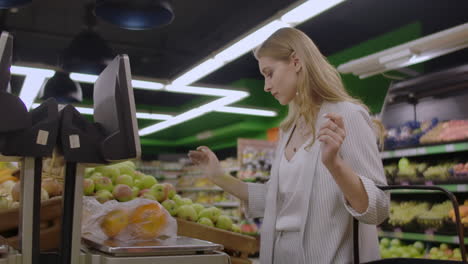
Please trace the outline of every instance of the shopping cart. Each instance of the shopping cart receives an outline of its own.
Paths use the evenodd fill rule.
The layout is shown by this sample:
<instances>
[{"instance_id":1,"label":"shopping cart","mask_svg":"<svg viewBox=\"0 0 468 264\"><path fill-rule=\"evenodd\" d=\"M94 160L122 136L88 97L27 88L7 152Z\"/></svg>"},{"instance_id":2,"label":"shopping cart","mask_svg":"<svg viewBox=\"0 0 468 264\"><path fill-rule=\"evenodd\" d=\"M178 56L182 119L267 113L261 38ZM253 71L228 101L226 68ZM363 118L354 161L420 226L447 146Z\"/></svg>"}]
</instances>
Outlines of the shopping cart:
<instances>
[{"instance_id":1,"label":"shopping cart","mask_svg":"<svg viewBox=\"0 0 468 264\"><path fill-rule=\"evenodd\" d=\"M456 225L458 236L460 243L460 249L462 257L462 261L440 260L423 259L409 258L394 258L384 259L376 261L368 262L365 264L446 264L460 264L458 263L468 264L464 242L463 227L461 221L459 210L454 210L456 218ZM414 190L441 191L447 195L453 204L453 208L459 208L457 200L455 196L450 192L443 188L435 186L377 186L384 191L389 190L405 189ZM353 224L353 236L354 258L354 264L360 264L359 258L358 229L359 223L355 218Z\"/></svg>"}]
</instances>

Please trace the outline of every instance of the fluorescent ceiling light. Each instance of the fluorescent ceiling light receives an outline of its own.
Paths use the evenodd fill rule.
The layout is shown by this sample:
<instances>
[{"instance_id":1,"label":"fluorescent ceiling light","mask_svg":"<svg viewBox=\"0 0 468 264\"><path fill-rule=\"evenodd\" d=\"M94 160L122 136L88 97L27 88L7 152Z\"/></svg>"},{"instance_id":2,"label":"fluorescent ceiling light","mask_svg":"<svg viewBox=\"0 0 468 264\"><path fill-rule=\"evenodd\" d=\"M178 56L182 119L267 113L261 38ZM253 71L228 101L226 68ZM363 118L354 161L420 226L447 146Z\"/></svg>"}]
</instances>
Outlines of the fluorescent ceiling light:
<instances>
[{"instance_id":1,"label":"fluorescent ceiling light","mask_svg":"<svg viewBox=\"0 0 468 264\"><path fill-rule=\"evenodd\" d=\"M172 115L162 114L158 114L143 112L137 112L135 116L139 119L156 120L168 120L172 118L173 117ZM89 115L93 115L94 109L89 107L86 107L74 106L75 109L82 114ZM35 108L39 106L39 104L35 103L32 106L32 108Z\"/></svg>"},{"instance_id":2,"label":"fluorescent ceiling light","mask_svg":"<svg viewBox=\"0 0 468 264\"><path fill-rule=\"evenodd\" d=\"M164 85L160 83L148 81L134 80L132 80L132 86L135 88L137 88L149 90L162 90L164 87Z\"/></svg>"},{"instance_id":3,"label":"fluorescent ceiling light","mask_svg":"<svg viewBox=\"0 0 468 264\"><path fill-rule=\"evenodd\" d=\"M273 111L256 109L236 107L225 106L216 109L216 112L232 113L237 114L253 115L258 116L265 116L272 117L277 116L277 112Z\"/></svg>"},{"instance_id":4,"label":"fluorescent ceiling light","mask_svg":"<svg viewBox=\"0 0 468 264\"><path fill-rule=\"evenodd\" d=\"M461 25L432 34L373 54L364 57L359 59L353 60L338 66L338 70L343 73L352 73L362 78L364 78L392 70L408 66L426 61L452 52L468 47L468 22Z\"/></svg>"},{"instance_id":5,"label":"fluorescent ceiling light","mask_svg":"<svg viewBox=\"0 0 468 264\"><path fill-rule=\"evenodd\" d=\"M166 121L161 122L144 128L139 131L139 136L145 136L181 123L182 123L200 116L226 105L234 103L248 96L248 94L240 92L239 94L227 96L216 100L178 115Z\"/></svg>"},{"instance_id":6,"label":"fluorescent ceiling light","mask_svg":"<svg viewBox=\"0 0 468 264\"><path fill-rule=\"evenodd\" d=\"M233 60L247 53L267 39L272 33L281 28L290 27L290 25L279 20L275 20L253 32L219 53L215 56L215 60L218 60L224 62L228 62Z\"/></svg>"},{"instance_id":7,"label":"fluorescent ceiling light","mask_svg":"<svg viewBox=\"0 0 468 264\"><path fill-rule=\"evenodd\" d=\"M42 86L46 79L52 77L56 71L50 70L33 68L29 67L17 66L11 66L10 70L12 74L23 75L25 76L25 80L23 81L23 85L20 92L19 96L25 105L27 109L30 109L40 90Z\"/></svg>"},{"instance_id":8,"label":"fluorescent ceiling light","mask_svg":"<svg viewBox=\"0 0 468 264\"><path fill-rule=\"evenodd\" d=\"M181 93L195 94L199 95L218 96L236 96L240 95L246 97L250 94L249 93L245 91L232 90L228 89L216 88L205 87L193 86L167 85L165 88L166 91Z\"/></svg>"},{"instance_id":9,"label":"fluorescent ceiling light","mask_svg":"<svg viewBox=\"0 0 468 264\"><path fill-rule=\"evenodd\" d=\"M97 75L84 74L80 73L71 73L70 76L71 79L77 81L77 82L88 83L95 83L98 77Z\"/></svg>"},{"instance_id":10,"label":"fluorescent ceiling light","mask_svg":"<svg viewBox=\"0 0 468 264\"><path fill-rule=\"evenodd\" d=\"M213 59L208 59L193 68L179 77L175 79L172 83L174 85L188 85L192 83L209 74L215 70L221 67L223 64L221 61Z\"/></svg>"},{"instance_id":11,"label":"fluorescent ceiling light","mask_svg":"<svg viewBox=\"0 0 468 264\"><path fill-rule=\"evenodd\" d=\"M281 21L292 25L296 25L302 23L319 14L327 10L344 1L345 0L309 0L288 12L281 17Z\"/></svg>"}]
</instances>

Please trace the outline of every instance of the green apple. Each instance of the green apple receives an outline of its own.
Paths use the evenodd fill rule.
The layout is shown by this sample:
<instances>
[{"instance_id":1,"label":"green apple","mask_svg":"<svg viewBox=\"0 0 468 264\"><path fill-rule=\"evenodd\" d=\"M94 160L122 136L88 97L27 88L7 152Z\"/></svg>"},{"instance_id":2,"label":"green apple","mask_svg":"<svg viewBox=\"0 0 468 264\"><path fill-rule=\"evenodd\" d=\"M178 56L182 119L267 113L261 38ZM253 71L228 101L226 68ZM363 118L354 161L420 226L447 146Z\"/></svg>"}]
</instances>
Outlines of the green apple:
<instances>
[{"instance_id":1,"label":"green apple","mask_svg":"<svg viewBox=\"0 0 468 264\"><path fill-rule=\"evenodd\" d=\"M129 175L133 177L135 173L135 170L132 168L125 166L121 166L123 167L119 167L119 169L120 175L124 174Z\"/></svg>"},{"instance_id":2,"label":"green apple","mask_svg":"<svg viewBox=\"0 0 468 264\"><path fill-rule=\"evenodd\" d=\"M178 207L174 200L170 200L169 199L162 202L163 207L172 215L170 216L176 216L177 214Z\"/></svg>"},{"instance_id":3,"label":"green apple","mask_svg":"<svg viewBox=\"0 0 468 264\"><path fill-rule=\"evenodd\" d=\"M146 192L139 196L139 197L152 200L156 201L157 200L153 193L149 191L147 192Z\"/></svg>"},{"instance_id":4,"label":"green apple","mask_svg":"<svg viewBox=\"0 0 468 264\"><path fill-rule=\"evenodd\" d=\"M168 183L163 183L165 191L167 195L167 198L170 199L176 194L176 192L175 188L172 184Z\"/></svg>"},{"instance_id":5,"label":"green apple","mask_svg":"<svg viewBox=\"0 0 468 264\"><path fill-rule=\"evenodd\" d=\"M156 198L158 202L162 202L167 199L167 195L164 189L164 185L160 184L154 184L150 189L150 190L154 195Z\"/></svg>"},{"instance_id":6,"label":"green apple","mask_svg":"<svg viewBox=\"0 0 468 264\"><path fill-rule=\"evenodd\" d=\"M89 178L93 180L93 181L97 181L96 180L103 177L102 173L98 172L93 172L90 176Z\"/></svg>"},{"instance_id":7,"label":"green apple","mask_svg":"<svg viewBox=\"0 0 468 264\"><path fill-rule=\"evenodd\" d=\"M119 170L116 168L112 166L102 166L95 168L95 171L100 173L105 177L107 177L111 179L113 183L115 183L116 179L120 174Z\"/></svg>"},{"instance_id":8,"label":"green apple","mask_svg":"<svg viewBox=\"0 0 468 264\"><path fill-rule=\"evenodd\" d=\"M193 201L189 198L183 198L182 200L185 205L192 205L193 203Z\"/></svg>"},{"instance_id":9,"label":"green apple","mask_svg":"<svg viewBox=\"0 0 468 264\"><path fill-rule=\"evenodd\" d=\"M401 241L398 239L395 238L390 241L390 245L393 247L399 246L401 245Z\"/></svg>"},{"instance_id":10,"label":"green apple","mask_svg":"<svg viewBox=\"0 0 468 264\"><path fill-rule=\"evenodd\" d=\"M172 200L175 201L178 206L180 206L184 205L184 203L181 197L181 196L176 194L176 195L173 196Z\"/></svg>"},{"instance_id":11,"label":"green apple","mask_svg":"<svg viewBox=\"0 0 468 264\"><path fill-rule=\"evenodd\" d=\"M178 217L182 219L192 221L196 221L198 218L198 216L195 210L192 206L188 205L183 205L179 207L177 211L177 217Z\"/></svg>"},{"instance_id":12,"label":"green apple","mask_svg":"<svg viewBox=\"0 0 468 264\"><path fill-rule=\"evenodd\" d=\"M84 195L89 196L94 194L95 189L95 185L93 180L88 178L85 178L83 181L83 185Z\"/></svg>"},{"instance_id":13,"label":"green apple","mask_svg":"<svg viewBox=\"0 0 468 264\"><path fill-rule=\"evenodd\" d=\"M216 208L212 207L208 208L206 208L201 210L199 214L200 219L201 218L204 217L208 218L213 222L215 223L217 220L219 216L218 212L217 212Z\"/></svg>"},{"instance_id":14,"label":"green apple","mask_svg":"<svg viewBox=\"0 0 468 264\"><path fill-rule=\"evenodd\" d=\"M112 180L106 177L101 177L94 181L95 183L95 187L96 191L104 190L108 190L108 191L112 192L113 188Z\"/></svg>"},{"instance_id":15,"label":"green apple","mask_svg":"<svg viewBox=\"0 0 468 264\"><path fill-rule=\"evenodd\" d=\"M237 233L241 233L241 231L240 226L236 224L232 224L232 230L230 230Z\"/></svg>"},{"instance_id":16,"label":"green apple","mask_svg":"<svg viewBox=\"0 0 468 264\"><path fill-rule=\"evenodd\" d=\"M133 190L127 185L123 184L119 184L115 186L112 193L115 199L116 199L121 202L125 202L133 199Z\"/></svg>"},{"instance_id":17,"label":"green apple","mask_svg":"<svg viewBox=\"0 0 468 264\"><path fill-rule=\"evenodd\" d=\"M440 250L442 251L446 251L448 249L448 245L444 243L440 244Z\"/></svg>"},{"instance_id":18,"label":"green apple","mask_svg":"<svg viewBox=\"0 0 468 264\"><path fill-rule=\"evenodd\" d=\"M380 241L380 245L385 246L383 247L388 247L390 244L390 240L387 238L382 238Z\"/></svg>"},{"instance_id":19,"label":"green apple","mask_svg":"<svg viewBox=\"0 0 468 264\"><path fill-rule=\"evenodd\" d=\"M213 227L214 227L214 226L213 222L208 218L206 217L202 217L198 219L197 223L208 226Z\"/></svg>"},{"instance_id":20,"label":"green apple","mask_svg":"<svg viewBox=\"0 0 468 264\"><path fill-rule=\"evenodd\" d=\"M133 198L139 197L138 196L138 195L140 191L140 189L134 186L135 187L130 188L132 189Z\"/></svg>"},{"instance_id":21,"label":"green apple","mask_svg":"<svg viewBox=\"0 0 468 264\"><path fill-rule=\"evenodd\" d=\"M216 227L221 229L228 230L232 230L232 224L233 224L232 220L229 216L225 215L220 215L217 220L216 223Z\"/></svg>"},{"instance_id":22,"label":"green apple","mask_svg":"<svg viewBox=\"0 0 468 264\"><path fill-rule=\"evenodd\" d=\"M420 252L424 251L424 247L425 248L423 243L420 241L416 241L413 245L414 249L415 248Z\"/></svg>"},{"instance_id":23,"label":"green apple","mask_svg":"<svg viewBox=\"0 0 468 264\"><path fill-rule=\"evenodd\" d=\"M133 178L129 175L124 174L119 176L118 176L116 180L115 179L115 184L124 184L128 186L133 187Z\"/></svg>"},{"instance_id":24,"label":"green apple","mask_svg":"<svg viewBox=\"0 0 468 264\"><path fill-rule=\"evenodd\" d=\"M104 203L108 201L113 199L114 198L111 192L107 190L99 190L101 191L97 191L94 196L95 196L97 200L101 203Z\"/></svg>"},{"instance_id":25,"label":"green apple","mask_svg":"<svg viewBox=\"0 0 468 264\"><path fill-rule=\"evenodd\" d=\"M158 183L156 179L152 176L148 175L144 175L140 180L142 185L142 189L149 188L150 188L156 184Z\"/></svg>"},{"instance_id":26,"label":"green apple","mask_svg":"<svg viewBox=\"0 0 468 264\"><path fill-rule=\"evenodd\" d=\"M85 168L85 172L84 177L87 178L88 178L94 173L95 169L93 168Z\"/></svg>"},{"instance_id":27,"label":"green apple","mask_svg":"<svg viewBox=\"0 0 468 264\"><path fill-rule=\"evenodd\" d=\"M140 180L145 176L145 174L139 171L135 171L134 175L134 179L137 180L137 179Z\"/></svg>"},{"instance_id":28,"label":"green apple","mask_svg":"<svg viewBox=\"0 0 468 264\"><path fill-rule=\"evenodd\" d=\"M409 167L410 163L410 161L406 158L404 157L400 159L398 163L398 169L405 169Z\"/></svg>"},{"instance_id":29,"label":"green apple","mask_svg":"<svg viewBox=\"0 0 468 264\"><path fill-rule=\"evenodd\" d=\"M196 210L198 214L205 208L202 204L197 203L194 203L193 205L192 203L192 207Z\"/></svg>"}]
</instances>

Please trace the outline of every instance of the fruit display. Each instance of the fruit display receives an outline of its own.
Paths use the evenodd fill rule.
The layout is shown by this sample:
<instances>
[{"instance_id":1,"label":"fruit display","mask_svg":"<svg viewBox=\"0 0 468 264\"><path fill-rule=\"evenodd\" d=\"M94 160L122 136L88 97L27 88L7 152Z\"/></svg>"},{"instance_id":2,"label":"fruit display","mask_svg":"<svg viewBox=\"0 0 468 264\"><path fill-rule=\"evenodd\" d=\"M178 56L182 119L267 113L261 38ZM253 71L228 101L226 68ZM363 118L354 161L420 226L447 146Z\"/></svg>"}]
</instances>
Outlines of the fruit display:
<instances>
[{"instance_id":1,"label":"fruit display","mask_svg":"<svg viewBox=\"0 0 468 264\"><path fill-rule=\"evenodd\" d=\"M392 149L404 147L414 146L419 144L420 138L424 136L430 130L437 125L439 119L435 118L428 121L418 122L420 121L408 121L397 127L387 128L385 137L384 146L385 149Z\"/></svg>"},{"instance_id":2,"label":"fruit display","mask_svg":"<svg viewBox=\"0 0 468 264\"><path fill-rule=\"evenodd\" d=\"M240 232L240 226L236 225L232 219L235 216L231 210L224 211L214 206L206 206L188 197L183 197L175 193L176 189L171 183L159 183L153 176L144 174L136 170L134 163L127 161L122 163L86 169L83 192L85 196L93 197L99 202L106 206L109 202L118 202L123 203L136 200L136 198L142 198L159 202L171 216L205 225L236 232ZM110 222L131 223L133 218L129 215L127 220L122 217L122 211L116 211L108 217L111 219L118 219ZM226 193L222 192L216 194L220 197L215 201L221 201L225 200ZM205 183L205 181L199 181L198 187ZM110 229L109 235L115 233L114 229ZM139 237L145 237L140 234Z\"/></svg>"},{"instance_id":3,"label":"fruit display","mask_svg":"<svg viewBox=\"0 0 468 264\"><path fill-rule=\"evenodd\" d=\"M461 223L466 227L468 227L468 200L465 200L463 205L459 206L459 208L458 208L461 220ZM455 212L455 211L452 207L448 214L448 217L453 221L451 222L456 223Z\"/></svg>"},{"instance_id":4,"label":"fruit display","mask_svg":"<svg viewBox=\"0 0 468 264\"><path fill-rule=\"evenodd\" d=\"M425 246L423 242L418 241L411 243L405 243L400 240L395 238L391 239L385 237L380 239L379 247L382 258L422 258L426 259L449 260L461 260L461 252L459 248L450 248L446 243L442 243L437 247L434 246L430 248Z\"/></svg>"},{"instance_id":5,"label":"fruit display","mask_svg":"<svg viewBox=\"0 0 468 264\"><path fill-rule=\"evenodd\" d=\"M440 123L426 134L420 138L420 144L426 144L448 142L463 140L468 139L468 120L453 120L449 121Z\"/></svg>"},{"instance_id":6,"label":"fruit display","mask_svg":"<svg viewBox=\"0 0 468 264\"><path fill-rule=\"evenodd\" d=\"M408 224L414 220L420 215L426 211L427 211L429 207L429 203L425 202L420 203L413 201L409 201L407 202L400 202L402 203L391 202L390 213L389 220L388 218L388 223L395 227L399 227L404 226Z\"/></svg>"},{"instance_id":7,"label":"fruit display","mask_svg":"<svg viewBox=\"0 0 468 264\"><path fill-rule=\"evenodd\" d=\"M407 157L403 157L399 159L398 164L390 164L384 166L385 173L389 182L393 182L394 180L401 181L415 182L428 181L447 181L451 179L449 178L455 177L454 171L455 167L455 162L449 161L440 161L438 160L436 164L431 164L427 162L418 162L410 161ZM458 170L464 170L464 164L462 164L457 167Z\"/></svg>"},{"instance_id":8,"label":"fruit display","mask_svg":"<svg viewBox=\"0 0 468 264\"><path fill-rule=\"evenodd\" d=\"M21 184L19 180L19 169L14 165L10 163L6 162L0 162L0 211L7 209L17 208L19 207L20 193ZM49 178L44 178L41 183L41 201L47 200L53 197L61 196L63 191L63 185L55 179Z\"/></svg>"},{"instance_id":9,"label":"fruit display","mask_svg":"<svg viewBox=\"0 0 468 264\"><path fill-rule=\"evenodd\" d=\"M468 162L464 163L460 163L453 166L452 170L452 174L456 177L468 177Z\"/></svg>"},{"instance_id":10,"label":"fruit display","mask_svg":"<svg viewBox=\"0 0 468 264\"><path fill-rule=\"evenodd\" d=\"M441 228L444 224L444 223L449 217L449 211L453 209L452 202L448 200L444 202L439 204L434 204L431 208L431 209L425 212L418 216L417 221L420 226L427 228L431 228L436 229Z\"/></svg>"}]
</instances>

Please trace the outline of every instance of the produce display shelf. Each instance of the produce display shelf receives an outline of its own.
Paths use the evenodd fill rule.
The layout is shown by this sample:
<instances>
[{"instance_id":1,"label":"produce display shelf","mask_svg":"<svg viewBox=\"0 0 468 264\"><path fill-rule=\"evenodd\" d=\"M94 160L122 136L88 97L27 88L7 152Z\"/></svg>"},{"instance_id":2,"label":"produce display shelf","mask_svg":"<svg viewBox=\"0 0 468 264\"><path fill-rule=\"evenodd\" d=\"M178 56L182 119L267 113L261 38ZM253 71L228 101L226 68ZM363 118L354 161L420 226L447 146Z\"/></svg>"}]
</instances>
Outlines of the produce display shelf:
<instances>
[{"instance_id":1,"label":"produce display shelf","mask_svg":"<svg viewBox=\"0 0 468 264\"><path fill-rule=\"evenodd\" d=\"M177 191L184 192L223 192L223 189L218 187L191 187L189 188L178 188Z\"/></svg>"},{"instance_id":2,"label":"produce display shelf","mask_svg":"<svg viewBox=\"0 0 468 264\"><path fill-rule=\"evenodd\" d=\"M468 142L461 142L457 143L452 143L444 144L429 146L423 146L412 148L400 149L398 150L384 151L380 153L382 159L386 159L412 156L429 155L447 153L464 151L468 151Z\"/></svg>"},{"instance_id":3,"label":"produce display shelf","mask_svg":"<svg viewBox=\"0 0 468 264\"><path fill-rule=\"evenodd\" d=\"M378 231L378 236L381 237L396 238L401 239L414 240L431 242L435 242L455 244L459 244L459 239L457 236L437 235L426 233L428 234L420 233L397 232L382 231ZM464 244L468 244L468 238L464 238Z\"/></svg>"},{"instance_id":4,"label":"produce display shelf","mask_svg":"<svg viewBox=\"0 0 468 264\"><path fill-rule=\"evenodd\" d=\"M426 183L425 185L431 185L441 187L446 189L451 192L457 193L458 192L464 192L468 191L468 184L449 184L435 185ZM389 192L394 193L419 193L438 192L436 191L416 190L415 190L392 190Z\"/></svg>"}]
</instances>

